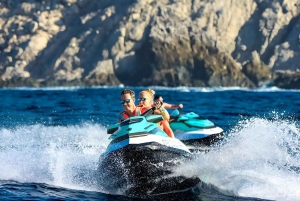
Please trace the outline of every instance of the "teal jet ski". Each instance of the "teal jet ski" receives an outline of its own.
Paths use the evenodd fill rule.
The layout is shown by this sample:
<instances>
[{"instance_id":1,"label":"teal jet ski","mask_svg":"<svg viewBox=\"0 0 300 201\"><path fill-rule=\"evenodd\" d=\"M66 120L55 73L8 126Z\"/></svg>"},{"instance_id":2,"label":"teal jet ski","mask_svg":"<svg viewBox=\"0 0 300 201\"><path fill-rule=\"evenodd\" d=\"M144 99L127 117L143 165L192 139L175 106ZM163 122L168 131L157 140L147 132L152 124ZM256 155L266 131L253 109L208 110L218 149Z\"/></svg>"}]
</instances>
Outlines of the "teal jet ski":
<instances>
[{"instance_id":1,"label":"teal jet ski","mask_svg":"<svg viewBox=\"0 0 300 201\"><path fill-rule=\"evenodd\" d=\"M175 109L170 115L170 126L174 133L175 137L181 141L191 149L189 150L201 148L213 145L221 139L224 135L224 130L219 127L209 120L193 112L182 114L180 110Z\"/></svg>"},{"instance_id":2,"label":"teal jet ski","mask_svg":"<svg viewBox=\"0 0 300 201\"><path fill-rule=\"evenodd\" d=\"M165 132L158 128L157 123L163 120L162 115L152 115L154 110L150 109L140 116L131 117L120 123L107 127L107 133L112 135L109 138L111 141L106 150L100 157L99 163L100 183L105 190L113 193L117 190L130 195L141 195L163 193L167 191L182 190L195 185L201 180L197 177L189 178L182 176L171 176L172 170L175 166L180 164L187 159L191 159L191 153L187 147L179 140L175 138L170 138Z\"/></svg>"}]
</instances>

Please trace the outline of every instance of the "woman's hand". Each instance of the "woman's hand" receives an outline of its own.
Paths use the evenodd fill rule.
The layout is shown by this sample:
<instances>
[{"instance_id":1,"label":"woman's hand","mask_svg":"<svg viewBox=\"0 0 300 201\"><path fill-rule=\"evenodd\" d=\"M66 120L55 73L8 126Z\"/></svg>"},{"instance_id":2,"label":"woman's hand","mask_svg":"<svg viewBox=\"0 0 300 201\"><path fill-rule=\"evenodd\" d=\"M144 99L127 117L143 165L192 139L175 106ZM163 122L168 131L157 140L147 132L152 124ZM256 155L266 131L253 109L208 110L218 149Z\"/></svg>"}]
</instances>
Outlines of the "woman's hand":
<instances>
[{"instance_id":1,"label":"woman's hand","mask_svg":"<svg viewBox=\"0 0 300 201\"><path fill-rule=\"evenodd\" d=\"M163 103L160 101L155 101L154 104L154 108L155 106L156 110L160 110L162 107Z\"/></svg>"}]
</instances>

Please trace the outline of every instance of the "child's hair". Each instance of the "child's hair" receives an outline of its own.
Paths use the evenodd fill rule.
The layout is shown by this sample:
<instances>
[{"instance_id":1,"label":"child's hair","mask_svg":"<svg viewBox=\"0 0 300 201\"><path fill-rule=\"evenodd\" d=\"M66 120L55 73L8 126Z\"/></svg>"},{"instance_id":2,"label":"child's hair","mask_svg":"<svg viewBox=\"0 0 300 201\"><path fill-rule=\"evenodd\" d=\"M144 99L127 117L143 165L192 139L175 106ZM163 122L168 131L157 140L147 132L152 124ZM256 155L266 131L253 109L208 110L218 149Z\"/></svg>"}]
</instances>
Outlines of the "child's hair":
<instances>
[{"instance_id":1,"label":"child's hair","mask_svg":"<svg viewBox=\"0 0 300 201\"><path fill-rule=\"evenodd\" d=\"M162 96L158 94L156 96L155 94L154 100L156 100L160 98L162 98Z\"/></svg>"}]
</instances>

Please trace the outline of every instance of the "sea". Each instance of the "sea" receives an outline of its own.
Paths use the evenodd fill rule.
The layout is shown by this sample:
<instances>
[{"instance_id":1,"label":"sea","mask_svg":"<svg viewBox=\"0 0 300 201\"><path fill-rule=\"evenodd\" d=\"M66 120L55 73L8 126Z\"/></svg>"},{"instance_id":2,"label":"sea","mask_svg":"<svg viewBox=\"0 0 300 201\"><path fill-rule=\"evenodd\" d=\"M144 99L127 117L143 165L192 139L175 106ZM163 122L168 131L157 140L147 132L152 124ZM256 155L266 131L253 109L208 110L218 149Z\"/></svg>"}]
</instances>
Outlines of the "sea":
<instances>
[{"instance_id":1,"label":"sea","mask_svg":"<svg viewBox=\"0 0 300 201\"><path fill-rule=\"evenodd\" d=\"M285 90L273 87L255 89L235 88L207 88L179 87L173 88L153 86L149 87L128 87L120 85L115 87L69 87L0 89L0 200L152 200L201 200L208 201L223 200L268 200L291 201L300 200L300 90ZM205 117L224 129L225 135L223 139L211 147L209 152L200 152L190 161L175 168L174 172L179 175L200 177L201 183L183 191L173 191L147 197L131 197L119 192L105 192L96 179L99 157L106 149L109 143L108 135L106 131L107 126L117 123L118 114L123 110L120 101L120 92L126 88L133 89L137 95L143 89L151 88L164 97L165 102L175 104L183 103L183 112L193 112Z\"/></svg>"}]
</instances>

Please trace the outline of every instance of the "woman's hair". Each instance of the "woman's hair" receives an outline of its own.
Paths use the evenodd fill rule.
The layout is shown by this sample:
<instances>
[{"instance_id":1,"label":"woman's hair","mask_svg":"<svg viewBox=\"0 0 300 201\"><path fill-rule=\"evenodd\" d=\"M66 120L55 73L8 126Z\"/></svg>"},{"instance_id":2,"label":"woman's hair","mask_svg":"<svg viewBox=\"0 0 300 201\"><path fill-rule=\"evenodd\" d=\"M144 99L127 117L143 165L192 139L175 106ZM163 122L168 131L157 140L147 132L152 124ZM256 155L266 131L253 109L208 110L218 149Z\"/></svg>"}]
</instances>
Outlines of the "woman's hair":
<instances>
[{"instance_id":1,"label":"woman's hair","mask_svg":"<svg viewBox=\"0 0 300 201\"><path fill-rule=\"evenodd\" d=\"M155 93L155 91L151 89L147 89L142 91L141 90L140 95L142 93L146 93L150 95L153 100L153 97Z\"/></svg>"},{"instance_id":2,"label":"woman's hair","mask_svg":"<svg viewBox=\"0 0 300 201\"><path fill-rule=\"evenodd\" d=\"M120 95L129 94L130 94L130 95L133 99L135 96L135 95L134 91L133 91L129 89L123 89L125 90L121 91Z\"/></svg>"},{"instance_id":3,"label":"woman's hair","mask_svg":"<svg viewBox=\"0 0 300 201\"><path fill-rule=\"evenodd\" d=\"M155 94L154 100L156 100L160 98L162 98L162 96L158 94L156 96Z\"/></svg>"}]
</instances>

